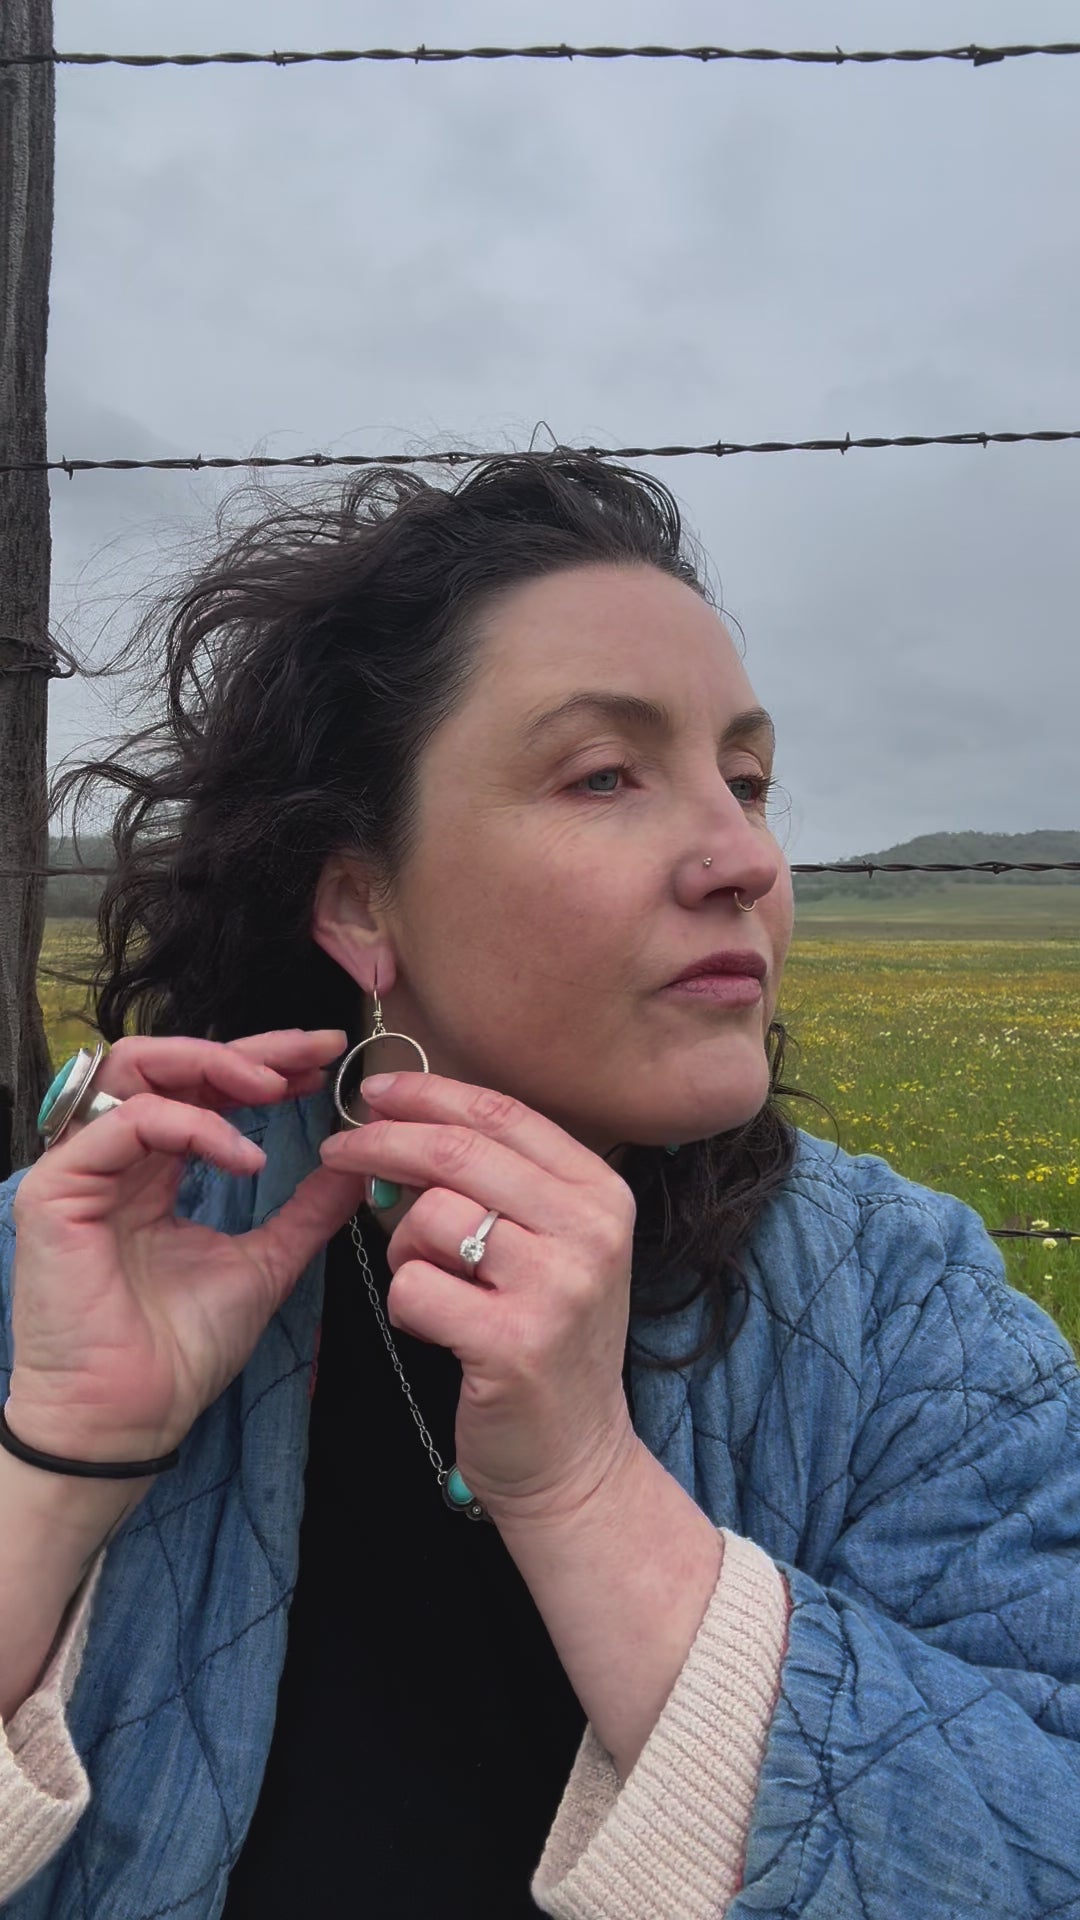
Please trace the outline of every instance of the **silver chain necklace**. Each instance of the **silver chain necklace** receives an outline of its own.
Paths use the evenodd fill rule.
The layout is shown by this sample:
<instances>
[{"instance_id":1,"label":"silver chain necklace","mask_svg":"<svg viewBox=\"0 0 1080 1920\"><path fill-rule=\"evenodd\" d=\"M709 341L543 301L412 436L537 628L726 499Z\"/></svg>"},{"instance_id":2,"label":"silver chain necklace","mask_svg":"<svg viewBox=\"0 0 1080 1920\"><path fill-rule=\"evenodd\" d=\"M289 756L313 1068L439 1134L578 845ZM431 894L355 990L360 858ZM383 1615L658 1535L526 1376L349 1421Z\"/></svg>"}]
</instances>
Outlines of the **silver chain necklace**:
<instances>
[{"instance_id":1,"label":"silver chain necklace","mask_svg":"<svg viewBox=\"0 0 1080 1920\"><path fill-rule=\"evenodd\" d=\"M449 1507L475 1521L491 1521L491 1517L478 1499L469 1495L456 1465L447 1470L430 1436L407 1382L381 1305L375 1280L359 1229L355 1213L350 1222L351 1235L372 1305L397 1375L437 1477L444 1500ZM455 1492L468 1498L455 1497Z\"/></svg>"},{"instance_id":2,"label":"silver chain necklace","mask_svg":"<svg viewBox=\"0 0 1080 1920\"><path fill-rule=\"evenodd\" d=\"M434 1470L445 1502L453 1511L465 1513L472 1521L491 1521L491 1516L465 1485L456 1465L446 1469L427 1429L407 1382L380 1303L374 1278L355 1214L350 1221L350 1231L367 1290L387 1348ZM376 979L375 997L375 1024L369 1040L394 1037L405 1039L419 1052L424 1072L428 1070L426 1056L417 1042L405 1035L388 1034L383 1024ZM483 1241L477 1241L467 1257L479 1260L483 1252ZM756 902L744 908L735 890L735 902L742 912L752 911ZM344 1065L338 1076L335 1099L339 1098ZM704 867L712 866L712 856L703 859ZM678 1152L678 1147L669 1147L667 1152ZM353 1052L368 1044L365 1039ZM464 1243L461 1252L467 1254Z\"/></svg>"}]
</instances>

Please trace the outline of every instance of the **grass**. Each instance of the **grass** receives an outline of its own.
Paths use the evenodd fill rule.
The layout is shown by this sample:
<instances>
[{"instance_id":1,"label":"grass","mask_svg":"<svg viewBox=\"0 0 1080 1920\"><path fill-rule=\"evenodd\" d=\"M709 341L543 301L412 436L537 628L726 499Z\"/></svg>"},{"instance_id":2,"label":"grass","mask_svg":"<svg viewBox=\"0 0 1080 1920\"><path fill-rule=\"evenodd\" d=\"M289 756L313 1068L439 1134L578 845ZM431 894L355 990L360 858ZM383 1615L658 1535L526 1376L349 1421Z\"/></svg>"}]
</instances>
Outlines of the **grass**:
<instances>
[{"instance_id":1,"label":"grass","mask_svg":"<svg viewBox=\"0 0 1080 1920\"><path fill-rule=\"evenodd\" d=\"M54 1073L80 1047L96 1045L98 1037L89 1022L77 1010L83 998L78 989L49 978L45 968L85 969L92 961L96 946L96 930L93 920L77 919L47 919L39 967L37 986Z\"/></svg>"},{"instance_id":2,"label":"grass","mask_svg":"<svg viewBox=\"0 0 1080 1920\"><path fill-rule=\"evenodd\" d=\"M889 902L877 919L847 903L842 918L830 902L799 909L778 1010L797 1042L786 1062L786 1079L829 1102L840 1124L840 1144L851 1153L878 1153L908 1179L957 1195L976 1210L989 1228L1035 1228L1039 1238L998 1242L1009 1281L1047 1308L1080 1353L1080 1241L1055 1240L1051 1228L1080 1231L1080 1133L1077 1100L1080 1073L1080 888L1023 888L1023 906L1008 909L993 921L984 901L934 899L932 911L920 902ZM41 976L39 989L54 1068L91 1037L89 1028L71 1008L79 993ZM63 966L93 943L93 922L52 920L47 925L43 962ZM801 1128L832 1139L827 1117L795 1101L791 1112ZM983 895L994 888L952 888L953 895ZM899 924L893 914L899 908L912 909Z\"/></svg>"},{"instance_id":3,"label":"grass","mask_svg":"<svg viewBox=\"0 0 1080 1920\"><path fill-rule=\"evenodd\" d=\"M874 896L875 880L839 880L843 893L837 897L800 901L797 906L798 939L955 940L1080 941L1080 885L1042 881L1010 886L993 880L968 884L944 881L933 893L926 890L908 897Z\"/></svg>"},{"instance_id":4,"label":"grass","mask_svg":"<svg viewBox=\"0 0 1080 1920\"><path fill-rule=\"evenodd\" d=\"M1033 917L1056 930L1044 938L1032 938L1032 920L1025 919L1026 938L1010 938L1011 919L982 919L982 937L954 938L955 924L941 909L929 935L913 913L904 938L886 937L880 919L845 917L839 938L836 918L799 910L778 1009L799 1045L786 1067L786 1079L829 1102L840 1124L840 1144L849 1152L879 1154L908 1179L957 1195L980 1214L988 1228L1034 1228L1040 1238L998 1242L1008 1278L1050 1312L1080 1353L1080 1241L1055 1240L1051 1228L1080 1232L1080 1130L1076 1089L1080 1081L1080 913L1071 939L1063 932L1073 908L1061 908L1060 894L1080 889L1032 889L1060 896ZM794 1102L799 1125L824 1138L835 1137L826 1116Z\"/></svg>"}]
</instances>

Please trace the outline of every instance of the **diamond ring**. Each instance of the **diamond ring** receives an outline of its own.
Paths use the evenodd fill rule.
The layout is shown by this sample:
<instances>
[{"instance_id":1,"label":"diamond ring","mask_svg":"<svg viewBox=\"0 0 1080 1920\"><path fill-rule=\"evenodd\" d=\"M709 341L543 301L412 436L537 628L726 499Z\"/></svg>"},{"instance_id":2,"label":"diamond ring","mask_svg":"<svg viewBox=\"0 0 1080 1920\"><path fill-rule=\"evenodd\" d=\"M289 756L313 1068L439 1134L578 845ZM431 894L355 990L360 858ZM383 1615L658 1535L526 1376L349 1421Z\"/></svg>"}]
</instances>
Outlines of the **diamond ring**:
<instances>
[{"instance_id":1,"label":"diamond ring","mask_svg":"<svg viewBox=\"0 0 1080 1920\"><path fill-rule=\"evenodd\" d=\"M460 1243L459 1254L472 1276L485 1251L486 1238L495 1222L500 1216L497 1210L491 1210L485 1216L481 1224L474 1235L468 1236Z\"/></svg>"}]
</instances>

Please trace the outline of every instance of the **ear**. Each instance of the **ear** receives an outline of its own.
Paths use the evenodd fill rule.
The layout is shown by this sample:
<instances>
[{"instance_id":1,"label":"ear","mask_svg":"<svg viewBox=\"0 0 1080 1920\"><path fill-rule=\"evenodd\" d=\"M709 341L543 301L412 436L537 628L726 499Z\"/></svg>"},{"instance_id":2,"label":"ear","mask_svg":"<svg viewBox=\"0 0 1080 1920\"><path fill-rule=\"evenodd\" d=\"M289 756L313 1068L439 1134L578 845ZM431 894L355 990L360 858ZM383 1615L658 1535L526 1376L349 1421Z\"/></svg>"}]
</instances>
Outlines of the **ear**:
<instances>
[{"instance_id":1,"label":"ear","mask_svg":"<svg viewBox=\"0 0 1080 1920\"><path fill-rule=\"evenodd\" d=\"M370 889L362 868L356 860L345 854L332 854L325 863L317 883L310 928L314 941L367 992L371 991L374 975L374 965L384 940L381 928L369 905ZM387 969L380 960L380 980Z\"/></svg>"}]
</instances>

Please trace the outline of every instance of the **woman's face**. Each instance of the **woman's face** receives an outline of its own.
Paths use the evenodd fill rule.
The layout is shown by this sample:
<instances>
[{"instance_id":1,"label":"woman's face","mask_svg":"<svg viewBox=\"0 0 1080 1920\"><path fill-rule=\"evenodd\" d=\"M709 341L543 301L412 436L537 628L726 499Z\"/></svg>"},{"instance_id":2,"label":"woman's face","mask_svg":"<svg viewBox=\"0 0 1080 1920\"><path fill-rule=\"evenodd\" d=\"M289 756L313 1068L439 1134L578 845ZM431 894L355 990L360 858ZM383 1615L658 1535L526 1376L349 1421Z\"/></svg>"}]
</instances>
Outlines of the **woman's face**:
<instances>
[{"instance_id":1,"label":"woman's face","mask_svg":"<svg viewBox=\"0 0 1080 1920\"><path fill-rule=\"evenodd\" d=\"M766 1103L769 1081L765 1044L793 928L789 865L769 829L755 782L773 769L769 729L721 745L731 721L759 704L729 633L695 591L652 568L595 564L526 584L507 593L486 613L471 694L430 740L421 766L419 846L387 907L368 897L361 870L336 858L324 867L313 930L321 945L369 992L377 965L384 1024L421 1042L433 1072L507 1092L543 1113L601 1155L619 1143L686 1142L745 1123ZM691 962L717 949L753 949L767 964L761 999L735 1007L660 990ZM585 707L544 725L539 718L582 689L635 697L667 708L671 735ZM366 1071L415 1067L411 1048L370 1048Z\"/></svg>"}]
</instances>

